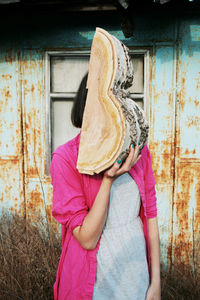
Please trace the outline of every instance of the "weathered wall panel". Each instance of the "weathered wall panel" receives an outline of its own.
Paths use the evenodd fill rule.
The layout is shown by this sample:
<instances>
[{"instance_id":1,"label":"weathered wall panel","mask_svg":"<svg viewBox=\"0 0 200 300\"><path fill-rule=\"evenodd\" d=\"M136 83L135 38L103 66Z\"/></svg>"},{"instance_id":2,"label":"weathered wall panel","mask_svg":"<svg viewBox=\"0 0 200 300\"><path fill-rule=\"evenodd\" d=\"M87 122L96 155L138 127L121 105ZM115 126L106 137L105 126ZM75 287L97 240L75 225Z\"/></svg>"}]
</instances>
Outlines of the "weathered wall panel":
<instances>
[{"instance_id":1,"label":"weathered wall panel","mask_svg":"<svg viewBox=\"0 0 200 300\"><path fill-rule=\"evenodd\" d=\"M7 51L0 51L0 111L1 115L0 122L0 156L17 156L21 155L21 118L20 113L21 109L20 96L21 89L20 88L20 67L18 61L18 53L13 50Z\"/></svg>"},{"instance_id":2,"label":"weathered wall panel","mask_svg":"<svg viewBox=\"0 0 200 300\"><path fill-rule=\"evenodd\" d=\"M9 210L22 215L25 213L24 206L24 185L23 166L22 143L21 110L21 105L20 96L21 90L20 85L21 77L19 59L19 53L14 50L1 50L0 53L0 116L1 114L0 123L0 197L1 201L0 206L0 210L3 211Z\"/></svg>"},{"instance_id":3,"label":"weathered wall panel","mask_svg":"<svg viewBox=\"0 0 200 300\"><path fill-rule=\"evenodd\" d=\"M26 218L36 221L39 215L40 216L46 217L46 213L51 221L50 212L50 207L52 203L52 197L50 194L46 195L45 190L51 188L49 178L46 178L45 169L45 124L45 97L44 88L45 90L44 81L44 51L24 49L23 52L23 58L21 62L23 75L22 88L23 117L24 137L25 178L26 186L25 190L26 206ZM47 213L48 208L48 215Z\"/></svg>"},{"instance_id":4,"label":"weathered wall panel","mask_svg":"<svg viewBox=\"0 0 200 300\"><path fill-rule=\"evenodd\" d=\"M177 162L176 171L176 181L177 183L175 189L176 194L175 195L174 213L173 242L173 263L176 265L181 263L187 266L190 265L194 268L194 262L199 260L199 252L200 230L200 208L199 210L200 196L199 190L200 182L200 163L190 163L187 161L183 162Z\"/></svg>"},{"instance_id":5,"label":"weathered wall panel","mask_svg":"<svg viewBox=\"0 0 200 300\"><path fill-rule=\"evenodd\" d=\"M44 173L45 147L44 141L45 131L45 111L44 78L44 55L42 51L36 50L24 50L23 53L22 68L23 72L22 91L23 113L24 135L24 143L25 163L25 167L26 179L39 176L43 179Z\"/></svg>"},{"instance_id":6,"label":"weathered wall panel","mask_svg":"<svg viewBox=\"0 0 200 300\"><path fill-rule=\"evenodd\" d=\"M176 153L175 184L175 193L173 219L174 223L173 230L173 262L177 264L181 263L195 267L195 263L199 258L200 219L200 192L199 188L200 184L200 114L199 97L200 75L200 39L196 37L200 37L200 19L192 20L190 18L181 22L180 31L179 35L182 40L180 44L178 56L179 56L178 72L177 111Z\"/></svg>"},{"instance_id":7,"label":"weathered wall panel","mask_svg":"<svg viewBox=\"0 0 200 300\"><path fill-rule=\"evenodd\" d=\"M175 105L175 69L176 65L175 52L176 49L172 46L158 46L155 47L154 53L152 83L152 99L151 112L152 116L150 122L151 126L150 137L150 141L149 145L153 159L153 167L155 174L158 202L158 217L161 239L161 252L162 260L165 266L169 265L171 260L169 250L168 248L172 237L172 213L174 174L173 176L174 158L174 149Z\"/></svg>"},{"instance_id":8,"label":"weathered wall panel","mask_svg":"<svg viewBox=\"0 0 200 300\"><path fill-rule=\"evenodd\" d=\"M26 184L26 218L32 221L36 221L41 218L40 217L40 216L44 217L44 222L48 221L48 222L54 229L54 230L58 231L58 224L54 218L52 216L52 187L49 180L41 182L43 181L35 180L34 182L33 180Z\"/></svg>"},{"instance_id":9,"label":"weathered wall panel","mask_svg":"<svg viewBox=\"0 0 200 300\"><path fill-rule=\"evenodd\" d=\"M25 216L25 209L26 211L24 200L24 194L23 173L23 168L21 160L17 159L0 159L0 211L1 213L5 213L8 211L18 215Z\"/></svg>"}]
</instances>

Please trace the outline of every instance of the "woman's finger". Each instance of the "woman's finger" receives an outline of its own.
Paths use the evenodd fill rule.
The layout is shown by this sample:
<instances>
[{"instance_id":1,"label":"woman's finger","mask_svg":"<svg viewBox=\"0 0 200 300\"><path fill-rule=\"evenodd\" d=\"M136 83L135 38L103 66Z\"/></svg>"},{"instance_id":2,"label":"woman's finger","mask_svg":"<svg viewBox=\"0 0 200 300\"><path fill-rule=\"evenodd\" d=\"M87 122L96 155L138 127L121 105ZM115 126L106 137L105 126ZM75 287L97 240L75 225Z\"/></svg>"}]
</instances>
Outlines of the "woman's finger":
<instances>
[{"instance_id":1,"label":"woman's finger","mask_svg":"<svg viewBox=\"0 0 200 300\"><path fill-rule=\"evenodd\" d=\"M113 165L108 171L107 169L107 175L111 177L118 176L124 173L129 171L134 164L140 159L141 155L139 155L139 147L138 145L134 147L134 145L131 145L130 147L130 151L128 156L125 162L121 166L121 160L119 160L115 163Z\"/></svg>"},{"instance_id":2,"label":"woman's finger","mask_svg":"<svg viewBox=\"0 0 200 300\"><path fill-rule=\"evenodd\" d=\"M110 170L108 171L108 175L112 177L116 174L117 170L120 168L121 164L121 160L119 160L115 163L114 164Z\"/></svg>"},{"instance_id":3,"label":"woman's finger","mask_svg":"<svg viewBox=\"0 0 200 300\"><path fill-rule=\"evenodd\" d=\"M138 144L137 146L136 144L134 153L133 158L131 163L132 167L137 161L139 153L139 149L140 151Z\"/></svg>"},{"instance_id":4,"label":"woman's finger","mask_svg":"<svg viewBox=\"0 0 200 300\"><path fill-rule=\"evenodd\" d=\"M130 166L133 159L135 150L134 151L134 146L133 143L130 147L130 151L128 157L126 159L124 164L122 165L125 166Z\"/></svg>"}]
</instances>

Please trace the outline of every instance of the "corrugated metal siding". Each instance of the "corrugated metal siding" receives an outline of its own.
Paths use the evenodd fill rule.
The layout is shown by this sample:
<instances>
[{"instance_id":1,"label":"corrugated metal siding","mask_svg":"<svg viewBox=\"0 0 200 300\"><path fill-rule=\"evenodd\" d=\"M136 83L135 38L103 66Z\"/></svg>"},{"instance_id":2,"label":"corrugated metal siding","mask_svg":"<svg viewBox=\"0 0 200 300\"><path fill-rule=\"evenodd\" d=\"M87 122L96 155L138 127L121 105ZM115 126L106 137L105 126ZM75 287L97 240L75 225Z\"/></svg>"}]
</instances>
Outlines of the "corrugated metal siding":
<instances>
[{"instance_id":1,"label":"corrugated metal siding","mask_svg":"<svg viewBox=\"0 0 200 300\"><path fill-rule=\"evenodd\" d=\"M200 125L200 108L199 104L200 68L200 18L183 18L179 27L177 21L169 18L163 21L161 28L159 19L152 20L150 28L148 18L137 17L136 21L134 39L123 40L130 46L146 46L151 47L153 54L151 64L152 73L150 111L150 131L149 144L153 159L153 166L157 183L158 210L161 244L162 262L166 268L178 263L190 264L193 268L198 259L197 244L200 234L200 141L199 137ZM1 50L0 55L0 108L1 112L0 129L0 163L1 167L0 180L1 187L0 196L2 210L14 211L32 220L36 218L38 213L48 217L49 221L57 228L56 224L51 215L52 190L50 177L45 174L46 153L45 104L45 72L44 63L45 53L43 49L23 48L18 47L19 51ZM32 45L35 39L35 47L46 45L53 48L72 49L76 47L90 47L94 32L89 26L72 28L68 29L62 24L57 34L56 29L41 40L40 35L30 35L30 38L23 41L23 46ZM103 27L122 39L119 29Z\"/></svg>"}]
</instances>

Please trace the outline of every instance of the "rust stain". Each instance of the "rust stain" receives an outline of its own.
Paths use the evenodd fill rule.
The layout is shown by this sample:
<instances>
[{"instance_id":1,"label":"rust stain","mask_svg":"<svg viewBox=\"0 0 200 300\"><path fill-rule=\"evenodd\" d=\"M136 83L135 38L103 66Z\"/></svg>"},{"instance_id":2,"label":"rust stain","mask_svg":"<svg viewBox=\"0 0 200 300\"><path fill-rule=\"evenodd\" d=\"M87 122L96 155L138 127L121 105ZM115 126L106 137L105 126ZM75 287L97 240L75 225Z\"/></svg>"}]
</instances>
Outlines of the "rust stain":
<instances>
[{"instance_id":1,"label":"rust stain","mask_svg":"<svg viewBox=\"0 0 200 300\"><path fill-rule=\"evenodd\" d=\"M194 149L190 151L189 150L187 147L184 152L185 155L188 155L192 153L192 154L196 154L196 149Z\"/></svg>"},{"instance_id":2,"label":"rust stain","mask_svg":"<svg viewBox=\"0 0 200 300\"><path fill-rule=\"evenodd\" d=\"M5 56L5 59L6 63L12 64L13 58L13 56L8 54L9 55Z\"/></svg>"},{"instance_id":3,"label":"rust stain","mask_svg":"<svg viewBox=\"0 0 200 300\"><path fill-rule=\"evenodd\" d=\"M29 177L35 177L36 176L37 178L38 174L37 169L36 169L34 165L34 167L29 165L27 171L28 178Z\"/></svg>"},{"instance_id":4,"label":"rust stain","mask_svg":"<svg viewBox=\"0 0 200 300\"><path fill-rule=\"evenodd\" d=\"M40 111L38 110L34 107L32 112L29 112L26 116L25 129L26 133L25 135L26 137L24 147L26 156L27 164L27 173L28 177L38 177L39 173L41 177L42 176L40 170L42 154L41 137L40 116Z\"/></svg>"},{"instance_id":5,"label":"rust stain","mask_svg":"<svg viewBox=\"0 0 200 300\"><path fill-rule=\"evenodd\" d=\"M8 80L12 78L12 75L7 74L3 74L1 75L3 79Z\"/></svg>"},{"instance_id":6,"label":"rust stain","mask_svg":"<svg viewBox=\"0 0 200 300\"><path fill-rule=\"evenodd\" d=\"M185 150L185 154L188 155L190 153L187 147Z\"/></svg>"},{"instance_id":7,"label":"rust stain","mask_svg":"<svg viewBox=\"0 0 200 300\"><path fill-rule=\"evenodd\" d=\"M43 96L44 88L44 81L39 81L37 87L37 89L40 95Z\"/></svg>"},{"instance_id":8,"label":"rust stain","mask_svg":"<svg viewBox=\"0 0 200 300\"><path fill-rule=\"evenodd\" d=\"M46 212L48 220L48 221L52 222L53 217L52 216L52 205L46 205Z\"/></svg>"},{"instance_id":9,"label":"rust stain","mask_svg":"<svg viewBox=\"0 0 200 300\"><path fill-rule=\"evenodd\" d=\"M33 120L34 113L30 113L27 115L29 123L30 123L30 125Z\"/></svg>"},{"instance_id":10,"label":"rust stain","mask_svg":"<svg viewBox=\"0 0 200 300\"><path fill-rule=\"evenodd\" d=\"M163 140L162 143L158 142L151 143L150 148L150 149L152 156L153 168L154 174L156 181L157 184L162 184L168 182L168 183L173 181L174 163L174 149L172 146L171 140Z\"/></svg>"},{"instance_id":11,"label":"rust stain","mask_svg":"<svg viewBox=\"0 0 200 300\"><path fill-rule=\"evenodd\" d=\"M4 201L3 194L1 194L0 198L0 202L3 202Z\"/></svg>"},{"instance_id":12,"label":"rust stain","mask_svg":"<svg viewBox=\"0 0 200 300\"><path fill-rule=\"evenodd\" d=\"M169 93L168 98L168 100L169 98L168 103L170 107L173 103L173 98L172 93ZM171 116L170 115L170 117L171 117Z\"/></svg>"},{"instance_id":13,"label":"rust stain","mask_svg":"<svg viewBox=\"0 0 200 300\"><path fill-rule=\"evenodd\" d=\"M25 95L27 95L29 92L34 93L35 91L35 86L32 84L30 88L28 87L27 86L24 90Z\"/></svg>"},{"instance_id":14,"label":"rust stain","mask_svg":"<svg viewBox=\"0 0 200 300\"><path fill-rule=\"evenodd\" d=\"M38 151L37 150L39 157L42 157L43 150L41 146L39 144Z\"/></svg>"},{"instance_id":15,"label":"rust stain","mask_svg":"<svg viewBox=\"0 0 200 300\"><path fill-rule=\"evenodd\" d=\"M177 94L177 98L179 105L180 110L183 111L185 106L185 103L181 96L181 92L178 92Z\"/></svg>"},{"instance_id":16,"label":"rust stain","mask_svg":"<svg viewBox=\"0 0 200 300\"><path fill-rule=\"evenodd\" d=\"M31 220L33 221L38 218L36 217L42 213L45 217L46 216L48 221L55 233L58 233L59 228L59 224L52 216L52 189L46 181L48 188L47 196L46 194L45 199L43 199L43 195L41 191L41 185L37 183L34 187L34 189L30 190L30 195L28 192L27 198L28 196L27 206L27 210L30 221Z\"/></svg>"},{"instance_id":17,"label":"rust stain","mask_svg":"<svg viewBox=\"0 0 200 300\"><path fill-rule=\"evenodd\" d=\"M23 63L25 69L28 69L28 61L27 57L25 57Z\"/></svg>"},{"instance_id":18,"label":"rust stain","mask_svg":"<svg viewBox=\"0 0 200 300\"><path fill-rule=\"evenodd\" d=\"M199 102L195 97L194 101L195 107L198 108L199 106Z\"/></svg>"},{"instance_id":19,"label":"rust stain","mask_svg":"<svg viewBox=\"0 0 200 300\"><path fill-rule=\"evenodd\" d=\"M11 95L9 90L6 90L5 93L5 97L9 98L13 96Z\"/></svg>"},{"instance_id":20,"label":"rust stain","mask_svg":"<svg viewBox=\"0 0 200 300\"><path fill-rule=\"evenodd\" d=\"M185 106L185 98L186 92L185 83L186 79L185 81L186 76L185 72L182 72L182 76L183 76L181 79L181 92L180 90L177 94L177 99L179 103L179 107L181 111L183 111Z\"/></svg>"},{"instance_id":21,"label":"rust stain","mask_svg":"<svg viewBox=\"0 0 200 300\"><path fill-rule=\"evenodd\" d=\"M186 123L186 125L188 128L192 127L196 127L195 128L200 130L200 120L198 116L188 116Z\"/></svg>"},{"instance_id":22,"label":"rust stain","mask_svg":"<svg viewBox=\"0 0 200 300\"><path fill-rule=\"evenodd\" d=\"M199 183L197 184L196 185L195 190L196 206L194 218L195 218L194 228L194 232L197 233L196 238L197 238L199 242L200 241L200 173L198 179L199 179Z\"/></svg>"},{"instance_id":23,"label":"rust stain","mask_svg":"<svg viewBox=\"0 0 200 300\"><path fill-rule=\"evenodd\" d=\"M30 200L28 202L28 209L29 207L32 211L41 210L42 210L43 206L43 200L42 195L39 191L40 189L41 188L37 185L35 189L31 191L30 196Z\"/></svg>"},{"instance_id":24,"label":"rust stain","mask_svg":"<svg viewBox=\"0 0 200 300\"><path fill-rule=\"evenodd\" d=\"M46 211L48 220L51 225L51 228L56 232L58 232L59 228L59 224L54 218L52 215L52 187L49 181L48 186L49 187L48 190L47 194L48 204L46 206Z\"/></svg>"},{"instance_id":25,"label":"rust stain","mask_svg":"<svg viewBox=\"0 0 200 300\"><path fill-rule=\"evenodd\" d=\"M200 211L196 210L195 220L191 220L191 215L189 215L189 208L191 211L191 207L189 205L192 195L192 191L198 181L198 186L200 186L200 168L199 164L193 164L186 161L185 163L181 163L177 169L177 180L178 180L175 206L176 212L176 222L175 226L177 226L178 232L174 237L174 260L175 264L183 263L186 264L191 265L191 259L193 251L192 230L191 225L194 221L194 235L196 236L198 232L196 227L199 226L200 216ZM200 189L196 187L196 201L199 201L200 193Z\"/></svg>"},{"instance_id":26,"label":"rust stain","mask_svg":"<svg viewBox=\"0 0 200 300\"><path fill-rule=\"evenodd\" d=\"M180 93L179 100L179 107L181 111L183 111L185 107L185 102L184 98L181 97L181 95Z\"/></svg>"},{"instance_id":27,"label":"rust stain","mask_svg":"<svg viewBox=\"0 0 200 300\"><path fill-rule=\"evenodd\" d=\"M170 270L172 266L172 254L173 248L171 243L172 237L172 235L170 231L169 242L169 243L167 251L167 256L169 264Z\"/></svg>"}]
</instances>

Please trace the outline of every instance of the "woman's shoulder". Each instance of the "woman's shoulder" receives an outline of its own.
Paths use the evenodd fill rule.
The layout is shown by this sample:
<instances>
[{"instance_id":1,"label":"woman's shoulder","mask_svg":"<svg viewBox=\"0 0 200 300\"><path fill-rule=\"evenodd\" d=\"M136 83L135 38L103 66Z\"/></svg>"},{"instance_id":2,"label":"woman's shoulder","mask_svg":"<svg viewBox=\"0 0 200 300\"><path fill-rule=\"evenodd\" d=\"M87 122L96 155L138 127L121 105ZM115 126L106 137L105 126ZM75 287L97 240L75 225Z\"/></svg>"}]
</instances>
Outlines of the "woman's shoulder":
<instances>
[{"instance_id":1,"label":"woman's shoulder","mask_svg":"<svg viewBox=\"0 0 200 300\"><path fill-rule=\"evenodd\" d=\"M76 137L68 141L64 144L56 148L56 149L52 154L52 158L50 166L50 170L52 177L53 175L53 174L59 170L59 171L63 172L63 170L70 170L77 171L76 167L78 155L78 148L80 139L80 135L79 133Z\"/></svg>"},{"instance_id":2,"label":"woman's shoulder","mask_svg":"<svg viewBox=\"0 0 200 300\"><path fill-rule=\"evenodd\" d=\"M80 140L80 132L77 136L56 148L54 152L53 153L53 157L56 154L64 158L64 159L68 159L69 158L73 155L75 157L79 156L78 155L78 151Z\"/></svg>"}]
</instances>

